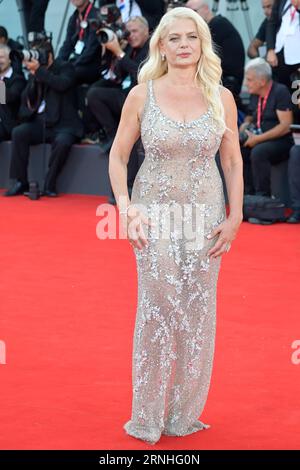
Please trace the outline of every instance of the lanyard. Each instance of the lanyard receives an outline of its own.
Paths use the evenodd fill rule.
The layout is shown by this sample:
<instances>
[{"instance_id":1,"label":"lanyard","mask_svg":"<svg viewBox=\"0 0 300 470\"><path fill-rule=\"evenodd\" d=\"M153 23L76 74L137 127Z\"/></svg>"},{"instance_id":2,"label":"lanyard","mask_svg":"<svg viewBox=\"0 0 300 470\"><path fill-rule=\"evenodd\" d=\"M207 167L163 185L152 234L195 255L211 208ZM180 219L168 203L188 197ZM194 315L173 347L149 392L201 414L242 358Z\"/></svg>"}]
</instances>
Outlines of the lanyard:
<instances>
[{"instance_id":1,"label":"lanyard","mask_svg":"<svg viewBox=\"0 0 300 470\"><path fill-rule=\"evenodd\" d=\"M271 82L268 89L266 94L263 100L263 104L261 104L262 99L260 96L258 100L257 111L257 128L258 130L261 129L261 124L262 114L264 111L273 85L273 84L272 80Z\"/></svg>"},{"instance_id":2,"label":"lanyard","mask_svg":"<svg viewBox=\"0 0 300 470\"><path fill-rule=\"evenodd\" d=\"M296 11L297 11L296 7L291 6L290 13L290 22L292 23L295 17Z\"/></svg>"},{"instance_id":3,"label":"lanyard","mask_svg":"<svg viewBox=\"0 0 300 470\"><path fill-rule=\"evenodd\" d=\"M82 21L86 21L87 18L91 10L93 5L91 4L93 3L90 3L85 13L84 17ZM79 34L79 40L82 40L84 35L85 29L81 27Z\"/></svg>"}]
</instances>

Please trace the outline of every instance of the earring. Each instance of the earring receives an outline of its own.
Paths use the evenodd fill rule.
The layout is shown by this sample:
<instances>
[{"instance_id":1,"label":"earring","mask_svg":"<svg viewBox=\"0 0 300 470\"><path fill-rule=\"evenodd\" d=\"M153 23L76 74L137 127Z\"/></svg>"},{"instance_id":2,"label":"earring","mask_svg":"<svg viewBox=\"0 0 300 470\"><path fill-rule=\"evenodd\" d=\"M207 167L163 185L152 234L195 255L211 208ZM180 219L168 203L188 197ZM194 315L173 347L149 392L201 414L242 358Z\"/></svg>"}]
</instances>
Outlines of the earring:
<instances>
[{"instance_id":1,"label":"earring","mask_svg":"<svg viewBox=\"0 0 300 470\"><path fill-rule=\"evenodd\" d=\"M165 54L161 54L162 61L166 60L165 59Z\"/></svg>"}]
</instances>

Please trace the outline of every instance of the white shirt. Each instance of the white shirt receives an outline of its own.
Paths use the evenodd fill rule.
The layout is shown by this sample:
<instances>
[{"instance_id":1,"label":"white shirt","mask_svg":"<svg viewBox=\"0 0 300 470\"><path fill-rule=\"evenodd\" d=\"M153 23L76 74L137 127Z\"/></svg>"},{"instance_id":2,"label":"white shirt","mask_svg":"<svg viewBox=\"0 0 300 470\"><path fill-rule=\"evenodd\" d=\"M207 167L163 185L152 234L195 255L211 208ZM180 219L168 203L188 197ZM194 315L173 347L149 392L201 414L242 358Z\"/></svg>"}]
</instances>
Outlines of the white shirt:
<instances>
[{"instance_id":1,"label":"white shirt","mask_svg":"<svg viewBox=\"0 0 300 470\"><path fill-rule=\"evenodd\" d=\"M135 1L136 0L133 0L131 12L130 11L130 0L117 0L116 4L120 10L121 11L122 19L123 22L127 22L131 17L138 16L142 16L142 12L141 12L140 8Z\"/></svg>"},{"instance_id":2,"label":"white shirt","mask_svg":"<svg viewBox=\"0 0 300 470\"><path fill-rule=\"evenodd\" d=\"M12 76L13 72L13 68L11 67L10 66L8 70L7 68L7 71L3 74L1 75L0 73L0 79L3 80L5 78L10 78Z\"/></svg>"},{"instance_id":3,"label":"white shirt","mask_svg":"<svg viewBox=\"0 0 300 470\"><path fill-rule=\"evenodd\" d=\"M291 11L293 11L293 6L290 7L282 17L282 22L279 30L276 36L275 52L280 52L283 48L285 64L292 65L300 63L300 32L299 17L299 13L297 10L292 20ZM290 0L287 0L283 10L290 4Z\"/></svg>"}]
</instances>

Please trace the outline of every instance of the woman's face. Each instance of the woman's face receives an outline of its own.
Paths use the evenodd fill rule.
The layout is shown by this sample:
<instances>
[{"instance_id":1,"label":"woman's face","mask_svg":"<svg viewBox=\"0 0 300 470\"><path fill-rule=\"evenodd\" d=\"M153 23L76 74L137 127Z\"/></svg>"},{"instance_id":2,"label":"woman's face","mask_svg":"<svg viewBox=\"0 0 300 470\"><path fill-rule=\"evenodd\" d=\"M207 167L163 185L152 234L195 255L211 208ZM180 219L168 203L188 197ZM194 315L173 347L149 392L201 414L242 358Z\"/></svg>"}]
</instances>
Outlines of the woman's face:
<instances>
[{"instance_id":1,"label":"woman's face","mask_svg":"<svg viewBox=\"0 0 300 470\"><path fill-rule=\"evenodd\" d=\"M160 52L166 56L166 59L169 65L184 67L198 64L201 53L201 44L199 35L197 31L196 25L192 19L175 19L167 30L160 42Z\"/></svg>"}]
</instances>

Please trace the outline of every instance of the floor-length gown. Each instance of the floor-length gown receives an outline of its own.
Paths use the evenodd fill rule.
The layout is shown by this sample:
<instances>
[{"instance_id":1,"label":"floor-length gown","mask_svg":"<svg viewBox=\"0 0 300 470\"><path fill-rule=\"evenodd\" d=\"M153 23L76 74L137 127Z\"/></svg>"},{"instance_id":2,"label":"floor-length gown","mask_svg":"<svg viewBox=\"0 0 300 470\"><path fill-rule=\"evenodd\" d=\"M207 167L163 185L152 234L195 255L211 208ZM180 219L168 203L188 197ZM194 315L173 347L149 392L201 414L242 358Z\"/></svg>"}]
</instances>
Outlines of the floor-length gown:
<instances>
[{"instance_id":1,"label":"floor-length gown","mask_svg":"<svg viewBox=\"0 0 300 470\"><path fill-rule=\"evenodd\" d=\"M204 407L209 389L214 353L216 318L216 290L221 258L208 258L207 253L217 239L208 240L206 236L225 219L225 203L222 182L215 160L215 155L220 145L223 133L214 120L210 108L197 119L186 123L174 120L164 114L158 105L153 87L153 80L147 82L147 97L141 120L141 136L145 151L145 157L134 182L131 198L132 204L143 204L157 228L161 226L165 217L155 218L155 207L170 207L174 204L200 207L204 241L203 247L192 247L185 242L191 239L182 235L177 217L168 238L154 236L154 227L150 227L147 235L149 246L140 251L134 248L137 263L138 285L138 304L133 343L132 374L133 394L131 419L123 426L128 434L153 444L160 439L161 434L183 436L210 427L198 420ZM181 224L183 219L189 223L188 216L182 211Z\"/></svg>"}]
</instances>

